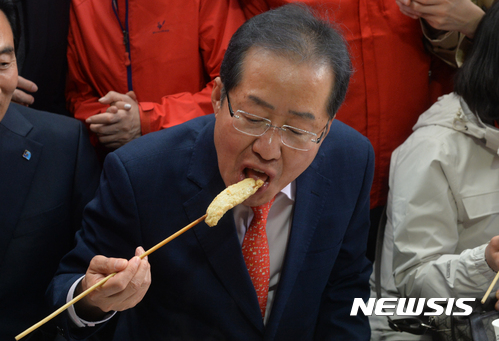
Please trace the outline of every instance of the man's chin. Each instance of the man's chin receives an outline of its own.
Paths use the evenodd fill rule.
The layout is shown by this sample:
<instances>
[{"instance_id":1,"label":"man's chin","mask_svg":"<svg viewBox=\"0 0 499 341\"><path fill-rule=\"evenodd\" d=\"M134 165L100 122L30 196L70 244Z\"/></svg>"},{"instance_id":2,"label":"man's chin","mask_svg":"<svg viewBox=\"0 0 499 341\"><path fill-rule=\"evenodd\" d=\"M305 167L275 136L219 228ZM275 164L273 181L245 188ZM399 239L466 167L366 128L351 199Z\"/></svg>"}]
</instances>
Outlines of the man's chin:
<instances>
[{"instance_id":1,"label":"man's chin","mask_svg":"<svg viewBox=\"0 0 499 341\"><path fill-rule=\"evenodd\" d=\"M259 206L264 204L270 201L273 198L267 191L263 193L257 193L245 200L242 204L246 206L253 207Z\"/></svg>"}]
</instances>

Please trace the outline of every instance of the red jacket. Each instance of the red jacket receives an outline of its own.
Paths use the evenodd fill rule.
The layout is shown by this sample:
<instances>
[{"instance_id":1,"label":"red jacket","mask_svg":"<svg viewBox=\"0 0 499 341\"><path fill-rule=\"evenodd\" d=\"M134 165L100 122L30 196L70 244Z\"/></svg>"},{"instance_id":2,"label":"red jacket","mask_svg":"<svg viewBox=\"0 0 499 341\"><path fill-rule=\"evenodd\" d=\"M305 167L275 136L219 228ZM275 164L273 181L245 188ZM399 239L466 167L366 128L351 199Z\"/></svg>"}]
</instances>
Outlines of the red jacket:
<instances>
[{"instance_id":1,"label":"red jacket","mask_svg":"<svg viewBox=\"0 0 499 341\"><path fill-rule=\"evenodd\" d=\"M369 138L375 151L375 175L371 192L371 208L385 204L388 190L388 176L391 153L397 147L410 135L418 117L441 95L452 91L451 77L452 69L425 51L423 44L423 36L419 22L402 14L394 0L302 0L336 23L350 45L350 51L355 72L351 80L345 101L336 117ZM245 13L248 17L293 1L289 0L241 0ZM432 70L432 77L428 76Z\"/></svg>"},{"instance_id":2,"label":"red jacket","mask_svg":"<svg viewBox=\"0 0 499 341\"><path fill-rule=\"evenodd\" d=\"M211 102L212 80L217 77L226 47L233 33L245 20L237 0L173 0L165 1L143 0L118 0L118 10L115 14L112 0L72 0L68 45L69 76L66 93L69 109L77 119L84 120L90 116L106 111L108 105L101 105L97 100L112 90L123 93L133 90L139 102L142 134L179 124L195 117L213 112ZM95 135L93 142L98 142Z\"/></svg>"}]
</instances>

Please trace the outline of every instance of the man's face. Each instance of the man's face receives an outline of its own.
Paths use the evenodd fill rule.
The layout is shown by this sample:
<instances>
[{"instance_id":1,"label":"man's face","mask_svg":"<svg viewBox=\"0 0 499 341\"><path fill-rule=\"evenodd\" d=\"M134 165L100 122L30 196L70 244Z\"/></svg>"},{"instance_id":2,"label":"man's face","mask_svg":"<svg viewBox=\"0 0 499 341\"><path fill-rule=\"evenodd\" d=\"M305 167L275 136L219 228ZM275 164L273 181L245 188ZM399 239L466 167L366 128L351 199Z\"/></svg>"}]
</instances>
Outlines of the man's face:
<instances>
[{"instance_id":1,"label":"man's face","mask_svg":"<svg viewBox=\"0 0 499 341\"><path fill-rule=\"evenodd\" d=\"M271 120L273 126L287 125L315 133L319 136L328 121L327 106L329 96L333 83L333 74L328 66L314 63L296 63L273 53L257 48L251 48L244 59L241 81L239 85L228 93L233 110L241 110ZM220 95L223 85L218 77L212 95L212 100L216 117L214 141L217 152L219 169L226 186L236 183L248 177L264 180L264 184L256 193L243 203L248 206L257 206L269 201L287 185L298 177L313 161L321 144L314 144L309 151L296 150L282 144L279 131L271 128L262 136L258 137L245 135L234 128L233 121L228 108L227 99L220 101Z\"/></svg>"},{"instance_id":2,"label":"man's face","mask_svg":"<svg viewBox=\"0 0 499 341\"><path fill-rule=\"evenodd\" d=\"M14 46L13 34L9 23L4 13L0 11L0 121L2 120L9 105L14 91L17 87L18 75Z\"/></svg>"}]
</instances>

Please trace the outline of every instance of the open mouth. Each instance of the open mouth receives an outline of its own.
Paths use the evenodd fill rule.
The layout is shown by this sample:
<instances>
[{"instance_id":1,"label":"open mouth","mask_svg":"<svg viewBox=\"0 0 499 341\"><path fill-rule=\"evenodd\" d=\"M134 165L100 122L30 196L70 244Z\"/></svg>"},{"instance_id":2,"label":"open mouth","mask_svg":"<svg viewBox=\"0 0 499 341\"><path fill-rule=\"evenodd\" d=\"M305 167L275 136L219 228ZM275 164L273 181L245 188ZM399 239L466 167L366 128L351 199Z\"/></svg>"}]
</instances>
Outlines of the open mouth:
<instances>
[{"instance_id":1,"label":"open mouth","mask_svg":"<svg viewBox=\"0 0 499 341\"><path fill-rule=\"evenodd\" d=\"M269 179L269 177L265 172L258 169L252 168L245 168L243 172L244 172L244 177L247 178L252 178L256 180L260 179L261 180L265 183L268 183Z\"/></svg>"}]
</instances>

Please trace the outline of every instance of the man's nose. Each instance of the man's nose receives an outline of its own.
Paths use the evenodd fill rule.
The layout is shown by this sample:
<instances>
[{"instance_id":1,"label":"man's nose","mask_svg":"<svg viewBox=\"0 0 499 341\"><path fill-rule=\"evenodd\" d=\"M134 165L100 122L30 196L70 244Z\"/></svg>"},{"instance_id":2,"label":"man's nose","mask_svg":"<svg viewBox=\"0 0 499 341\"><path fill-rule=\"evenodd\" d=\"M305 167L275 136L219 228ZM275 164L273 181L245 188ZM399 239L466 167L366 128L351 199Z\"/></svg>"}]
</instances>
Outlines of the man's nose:
<instances>
[{"instance_id":1,"label":"man's nose","mask_svg":"<svg viewBox=\"0 0 499 341\"><path fill-rule=\"evenodd\" d=\"M281 150L282 146L280 132L278 127L271 126L266 133L256 139L253 145L253 150L261 156L265 160L279 159L281 155Z\"/></svg>"}]
</instances>

